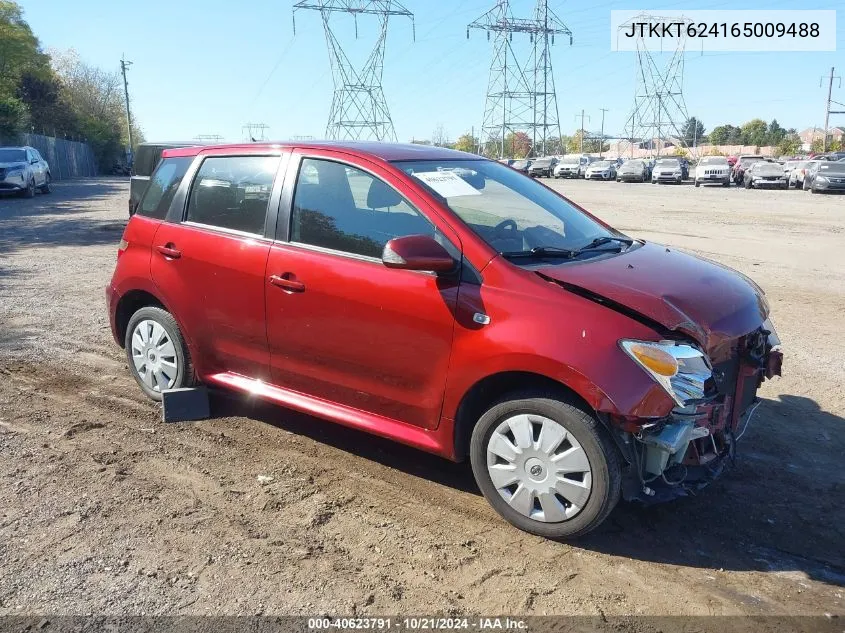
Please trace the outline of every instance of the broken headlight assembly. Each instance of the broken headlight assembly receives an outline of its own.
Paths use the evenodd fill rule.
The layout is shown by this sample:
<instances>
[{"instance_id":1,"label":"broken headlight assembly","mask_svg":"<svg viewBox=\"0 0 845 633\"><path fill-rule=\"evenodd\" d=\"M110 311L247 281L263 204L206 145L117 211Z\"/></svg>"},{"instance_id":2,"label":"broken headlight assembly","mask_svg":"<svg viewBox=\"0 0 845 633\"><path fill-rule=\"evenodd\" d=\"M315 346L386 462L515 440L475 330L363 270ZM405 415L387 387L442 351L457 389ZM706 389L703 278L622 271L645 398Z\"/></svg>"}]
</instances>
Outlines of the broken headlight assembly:
<instances>
[{"instance_id":1,"label":"broken headlight assembly","mask_svg":"<svg viewBox=\"0 0 845 633\"><path fill-rule=\"evenodd\" d=\"M625 353L662 387L678 406L682 407L705 398L705 384L712 376L712 366L704 353L692 345L671 341L652 342L622 339L619 344Z\"/></svg>"}]
</instances>

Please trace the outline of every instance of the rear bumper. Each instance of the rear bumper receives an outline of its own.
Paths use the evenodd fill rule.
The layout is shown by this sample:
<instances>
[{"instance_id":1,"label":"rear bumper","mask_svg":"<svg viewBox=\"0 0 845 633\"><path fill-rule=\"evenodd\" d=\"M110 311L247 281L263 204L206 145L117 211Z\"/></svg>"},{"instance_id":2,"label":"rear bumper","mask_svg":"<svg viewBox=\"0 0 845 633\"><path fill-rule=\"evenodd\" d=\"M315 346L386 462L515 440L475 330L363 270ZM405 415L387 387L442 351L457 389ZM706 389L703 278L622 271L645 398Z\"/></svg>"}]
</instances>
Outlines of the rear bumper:
<instances>
[{"instance_id":1,"label":"rear bumper","mask_svg":"<svg viewBox=\"0 0 845 633\"><path fill-rule=\"evenodd\" d=\"M116 321L116 311L119 300L118 294L110 282L105 289L105 296L108 312L110 324L110 328L114 339L117 344L122 347L124 343L120 338L118 333Z\"/></svg>"}]
</instances>

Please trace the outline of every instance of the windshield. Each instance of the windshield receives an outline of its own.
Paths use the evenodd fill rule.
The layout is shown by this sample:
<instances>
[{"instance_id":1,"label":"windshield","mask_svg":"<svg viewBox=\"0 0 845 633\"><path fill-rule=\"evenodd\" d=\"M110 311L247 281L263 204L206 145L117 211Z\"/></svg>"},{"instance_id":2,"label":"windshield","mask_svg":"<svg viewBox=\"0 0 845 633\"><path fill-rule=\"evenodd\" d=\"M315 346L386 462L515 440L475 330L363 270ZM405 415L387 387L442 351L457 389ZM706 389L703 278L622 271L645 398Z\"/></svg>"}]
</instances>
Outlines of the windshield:
<instances>
[{"instance_id":1,"label":"windshield","mask_svg":"<svg viewBox=\"0 0 845 633\"><path fill-rule=\"evenodd\" d=\"M680 164L677 159L661 159L656 162L656 166L665 167L678 167Z\"/></svg>"},{"instance_id":2,"label":"windshield","mask_svg":"<svg viewBox=\"0 0 845 633\"><path fill-rule=\"evenodd\" d=\"M542 158L535 160L532 164L532 166L544 166L548 165L552 162L552 158Z\"/></svg>"},{"instance_id":3,"label":"windshield","mask_svg":"<svg viewBox=\"0 0 845 633\"><path fill-rule=\"evenodd\" d=\"M639 170L643 169L644 165L643 161L635 160L630 160L622 164L623 169L631 168L632 169Z\"/></svg>"},{"instance_id":4,"label":"windshield","mask_svg":"<svg viewBox=\"0 0 845 633\"><path fill-rule=\"evenodd\" d=\"M727 166L727 160L723 157L703 157L700 162L701 165L718 165Z\"/></svg>"},{"instance_id":5,"label":"windshield","mask_svg":"<svg viewBox=\"0 0 845 633\"><path fill-rule=\"evenodd\" d=\"M747 157L741 158L739 162L743 166L745 166L764 160L763 157L757 156L752 157Z\"/></svg>"},{"instance_id":6,"label":"windshield","mask_svg":"<svg viewBox=\"0 0 845 633\"><path fill-rule=\"evenodd\" d=\"M26 162L26 154L25 150L19 149L0 148L0 162Z\"/></svg>"},{"instance_id":7,"label":"windshield","mask_svg":"<svg viewBox=\"0 0 845 633\"><path fill-rule=\"evenodd\" d=\"M576 165L580 164L580 157L565 157L561 159L560 164L565 165Z\"/></svg>"},{"instance_id":8,"label":"windshield","mask_svg":"<svg viewBox=\"0 0 845 633\"><path fill-rule=\"evenodd\" d=\"M593 169L605 169L607 168L612 164L611 161L600 161L593 163L590 167Z\"/></svg>"},{"instance_id":9,"label":"windshield","mask_svg":"<svg viewBox=\"0 0 845 633\"><path fill-rule=\"evenodd\" d=\"M511 166L518 169L527 166L528 162L527 160L517 160L513 162Z\"/></svg>"},{"instance_id":10,"label":"windshield","mask_svg":"<svg viewBox=\"0 0 845 633\"><path fill-rule=\"evenodd\" d=\"M398 168L417 178L477 234L495 250L508 253L526 251L539 247L566 249L578 249L601 237L617 237L623 234L606 228L580 211L571 204L544 186L496 162L484 160L456 161L439 160L435 161L405 161L394 163ZM457 167L466 168L458 172L448 171ZM602 251L589 251L591 256Z\"/></svg>"},{"instance_id":11,"label":"windshield","mask_svg":"<svg viewBox=\"0 0 845 633\"><path fill-rule=\"evenodd\" d=\"M824 163L820 164L819 169L820 174L834 173L839 174L845 173L845 163L838 162L832 162Z\"/></svg>"}]
</instances>

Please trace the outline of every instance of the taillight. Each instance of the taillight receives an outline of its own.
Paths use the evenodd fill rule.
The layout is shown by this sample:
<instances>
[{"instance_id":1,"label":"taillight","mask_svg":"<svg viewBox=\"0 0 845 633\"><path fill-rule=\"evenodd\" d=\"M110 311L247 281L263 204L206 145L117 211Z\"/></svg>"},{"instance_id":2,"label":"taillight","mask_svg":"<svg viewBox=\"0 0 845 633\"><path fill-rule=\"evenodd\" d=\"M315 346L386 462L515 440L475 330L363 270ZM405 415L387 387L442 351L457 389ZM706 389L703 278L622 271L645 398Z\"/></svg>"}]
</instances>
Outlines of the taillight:
<instances>
[{"instance_id":1,"label":"taillight","mask_svg":"<svg viewBox=\"0 0 845 633\"><path fill-rule=\"evenodd\" d=\"M128 246L128 243L125 239L121 239L118 246L117 257L118 259L122 255Z\"/></svg>"}]
</instances>

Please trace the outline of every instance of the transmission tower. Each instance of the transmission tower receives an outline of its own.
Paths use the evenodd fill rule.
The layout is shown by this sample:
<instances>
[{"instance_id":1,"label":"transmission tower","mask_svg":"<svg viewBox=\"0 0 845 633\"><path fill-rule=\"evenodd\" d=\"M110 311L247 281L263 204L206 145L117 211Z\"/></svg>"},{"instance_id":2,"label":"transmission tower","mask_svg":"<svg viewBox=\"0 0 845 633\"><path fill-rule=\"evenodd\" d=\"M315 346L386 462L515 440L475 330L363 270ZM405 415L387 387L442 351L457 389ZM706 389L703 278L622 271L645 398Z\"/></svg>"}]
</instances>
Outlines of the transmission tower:
<instances>
[{"instance_id":1,"label":"transmission tower","mask_svg":"<svg viewBox=\"0 0 845 633\"><path fill-rule=\"evenodd\" d=\"M256 142L262 142L268 140L266 132L270 127L264 123L247 123L242 126L243 137L245 141Z\"/></svg>"},{"instance_id":2,"label":"transmission tower","mask_svg":"<svg viewBox=\"0 0 845 633\"><path fill-rule=\"evenodd\" d=\"M314 10L320 12L329 53L334 85L334 93L326 131L326 138L341 140L396 140L396 134L382 88L383 66L388 23L390 16L409 17L413 23L413 14L395 0L302 0L293 6L295 31L295 15L297 10ZM330 23L330 19L333 13L344 13L352 16L355 22L356 40L358 35L358 15L373 15L379 20L379 30L375 43L367 60L360 69L356 69L345 52Z\"/></svg>"},{"instance_id":3,"label":"transmission tower","mask_svg":"<svg viewBox=\"0 0 845 633\"><path fill-rule=\"evenodd\" d=\"M658 157L667 138L685 147L683 129L688 117L683 91L684 62L687 26L692 20L677 17L667 18L641 14L618 27L620 31L630 29L632 23L681 23L676 40L663 38L674 44L674 50L649 51L643 35L648 32L648 27L640 29L635 41L637 58L636 71L636 84L633 110L625 126L631 144L648 142L651 149L655 144Z\"/></svg>"},{"instance_id":4,"label":"transmission tower","mask_svg":"<svg viewBox=\"0 0 845 633\"><path fill-rule=\"evenodd\" d=\"M501 158L505 153L505 137L520 130L531 134L532 148L537 146L538 137L545 155L547 141L554 138L560 139L559 118L550 51L556 35L568 35L572 44L572 33L548 6L548 0L537 0L533 19L515 18L511 14L508 0L497 0L495 7L467 26L467 38L471 28L487 31L488 41L494 33L493 57L491 64L482 130L483 143L495 141ZM513 44L513 33L529 35L532 44L530 57L524 64Z\"/></svg>"}]
</instances>

